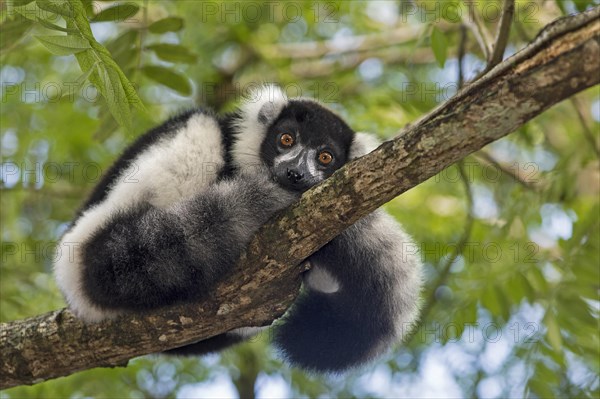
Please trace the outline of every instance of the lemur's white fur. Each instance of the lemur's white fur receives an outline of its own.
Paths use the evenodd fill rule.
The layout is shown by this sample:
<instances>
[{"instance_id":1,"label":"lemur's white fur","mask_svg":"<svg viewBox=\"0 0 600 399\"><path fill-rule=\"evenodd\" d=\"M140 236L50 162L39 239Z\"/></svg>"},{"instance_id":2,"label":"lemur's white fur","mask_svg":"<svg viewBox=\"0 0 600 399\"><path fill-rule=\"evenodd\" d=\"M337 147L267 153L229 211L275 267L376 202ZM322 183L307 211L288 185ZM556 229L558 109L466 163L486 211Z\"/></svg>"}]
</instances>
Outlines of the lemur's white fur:
<instances>
[{"instance_id":1,"label":"lemur's white fur","mask_svg":"<svg viewBox=\"0 0 600 399\"><path fill-rule=\"evenodd\" d=\"M256 167L260 162L259 156L262 143L265 137L266 131L264 122L258 119L262 117L271 120L278 116L283 108L288 103L288 99L280 87L273 85L266 85L255 91L252 94L240 108L242 115L240 122L237 126L237 130L244 133L239 135L238 140L234 143L232 151L234 161L240 169Z\"/></svg>"},{"instance_id":2,"label":"lemur's white fur","mask_svg":"<svg viewBox=\"0 0 600 399\"><path fill-rule=\"evenodd\" d=\"M304 283L311 289L320 292L324 293L329 294L337 292L340 288L340 283L327 271L323 268L318 265L313 263L311 268L304 279Z\"/></svg>"},{"instance_id":3,"label":"lemur's white fur","mask_svg":"<svg viewBox=\"0 0 600 399\"><path fill-rule=\"evenodd\" d=\"M260 327L243 327L231 330L227 333L235 334L245 338L249 338L254 336L270 328L270 326L264 326Z\"/></svg>"},{"instance_id":4,"label":"lemur's white fur","mask_svg":"<svg viewBox=\"0 0 600 399\"><path fill-rule=\"evenodd\" d=\"M118 312L101 309L93 305L83 294L82 281L83 261L78 247L89 239L95 231L101 228L110 216L128 207L133 207L144 200L159 208L165 208L176 201L191 197L196 193L206 188L216 180L218 171L224 163L222 155L222 139L219 127L214 118L204 114L195 114L187 122L173 137L156 143L139 155L117 180L103 202L87 210L63 237L59 245L60 255L54 264L54 271L58 285L65 296L71 310L77 315L89 321L96 321L117 316Z\"/></svg>"},{"instance_id":5,"label":"lemur's white fur","mask_svg":"<svg viewBox=\"0 0 600 399\"><path fill-rule=\"evenodd\" d=\"M378 137L372 134L363 132L357 132L354 137L349 156L350 160L358 158L371 152L381 145L382 142L378 139Z\"/></svg>"},{"instance_id":6,"label":"lemur's white fur","mask_svg":"<svg viewBox=\"0 0 600 399\"><path fill-rule=\"evenodd\" d=\"M391 242L395 242L400 246L399 250L391 253L386 261L380 263L380 267L385 267L394 272L389 274L394 276L395 280L389 283L396 288L390 291L394 294L387 299L390 306L396 308L398 315L402 314L402 318L396 318L396 327L398 335L401 339L412 329L413 325L402 325L408 320L412 321L416 319L420 308L420 303L418 299L419 292L412 288L422 286L422 276L420 272L420 268L407 272L406 268L400 267L410 260L418 260L419 259L411 237L404 231L394 217L381 210L377 210L378 216L376 220L370 227L372 234L365 233L361 235L361 239L367 239L376 240L377 234L385 231ZM409 295L414 292L414 296Z\"/></svg>"},{"instance_id":7,"label":"lemur's white fur","mask_svg":"<svg viewBox=\"0 0 600 399\"><path fill-rule=\"evenodd\" d=\"M294 159L295 158L305 150L304 146L300 143L302 142L297 142L292 149L282 154L275 157L274 160L273 164L274 168L276 168L283 162Z\"/></svg>"}]
</instances>

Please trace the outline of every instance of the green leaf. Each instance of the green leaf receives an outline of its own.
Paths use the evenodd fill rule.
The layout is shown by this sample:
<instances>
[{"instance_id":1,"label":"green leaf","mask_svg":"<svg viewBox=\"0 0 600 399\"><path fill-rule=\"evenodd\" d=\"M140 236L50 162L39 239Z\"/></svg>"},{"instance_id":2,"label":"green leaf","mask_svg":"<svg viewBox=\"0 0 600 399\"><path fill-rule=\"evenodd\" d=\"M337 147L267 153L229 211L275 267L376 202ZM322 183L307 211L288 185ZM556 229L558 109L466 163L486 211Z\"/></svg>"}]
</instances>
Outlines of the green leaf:
<instances>
[{"instance_id":1,"label":"green leaf","mask_svg":"<svg viewBox=\"0 0 600 399\"><path fill-rule=\"evenodd\" d=\"M33 36L38 40L52 53L56 55L68 55L78 53L87 49L91 48L90 43L84 38L77 36L70 35L68 36Z\"/></svg>"},{"instance_id":2,"label":"green leaf","mask_svg":"<svg viewBox=\"0 0 600 399\"><path fill-rule=\"evenodd\" d=\"M126 3L124 4L119 4L115 6L107 8L101 11L92 18L90 22L122 21L126 20L136 14L139 10L139 6L131 3Z\"/></svg>"},{"instance_id":3,"label":"green leaf","mask_svg":"<svg viewBox=\"0 0 600 399\"><path fill-rule=\"evenodd\" d=\"M34 22L24 18L15 18L13 19L7 19L0 24L0 49L4 50L8 48L23 37L24 34L30 29Z\"/></svg>"},{"instance_id":4,"label":"green leaf","mask_svg":"<svg viewBox=\"0 0 600 399\"><path fill-rule=\"evenodd\" d=\"M554 397L554 392L551 388L548 383L537 378L534 378L528 381L528 387L535 393L537 397L542 398L550 398ZM532 395L527 395L524 397L529 397Z\"/></svg>"},{"instance_id":5,"label":"green leaf","mask_svg":"<svg viewBox=\"0 0 600 399\"><path fill-rule=\"evenodd\" d=\"M130 103L121 82L119 73L105 63L98 60L98 56L94 54L93 50L90 49L75 55L84 73L88 74L90 82L95 86L105 99L109 110L115 120L127 130L131 130L131 116Z\"/></svg>"},{"instance_id":6,"label":"green leaf","mask_svg":"<svg viewBox=\"0 0 600 399\"><path fill-rule=\"evenodd\" d=\"M103 45L96 41L93 35L88 18L86 17L84 7L80 0L72 0L73 7L76 12L73 20L67 20L67 28L75 27L90 42L92 49L88 51L75 54L83 71L87 71L98 59L118 75L127 98L128 104L132 105L137 109L143 112L147 112L133 85L125 75L118 65L113 59L109 51ZM105 96L102 90L100 79L96 74L92 73L90 80L101 92Z\"/></svg>"},{"instance_id":7,"label":"green leaf","mask_svg":"<svg viewBox=\"0 0 600 399\"><path fill-rule=\"evenodd\" d=\"M481 302L482 306L489 310L493 315L498 315L502 312L502 308L500 299L498 296L498 292L496 288L493 284L489 284L484 290L481 297Z\"/></svg>"},{"instance_id":8,"label":"green leaf","mask_svg":"<svg viewBox=\"0 0 600 399\"><path fill-rule=\"evenodd\" d=\"M160 34L168 32L175 32L180 30L184 27L184 22L182 18L176 17L168 17L157 21L151 24L148 29L151 33L155 33Z\"/></svg>"},{"instance_id":9,"label":"green leaf","mask_svg":"<svg viewBox=\"0 0 600 399\"><path fill-rule=\"evenodd\" d=\"M142 68L142 72L149 78L174 90L182 94L187 96L191 94L192 88L188 79L175 71L159 66L146 66Z\"/></svg>"},{"instance_id":10,"label":"green leaf","mask_svg":"<svg viewBox=\"0 0 600 399\"><path fill-rule=\"evenodd\" d=\"M105 115L101 115L100 120L101 121L100 125L93 135L93 138L97 140L102 142L107 138L116 130L117 130L119 126L116 122L114 117L111 117L111 114L105 112Z\"/></svg>"},{"instance_id":11,"label":"green leaf","mask_svg":"<svg viewBox=\"0 0 600 399\"><path fill-rule=\"evenodd\" d=\"M593 2L588 0L589 1L579 0L572 1L579 12L581 12L585 11L588 7L589 6L593 4Z\"/></svg>"},{"instance_id":12,"label":"green leaf","mask_svg":"<svg viewBox=\"0 0 600 399\"><path fill-rule=\"evenodd\" d=\"M69 90L65 90L65 92L61 98L69 97L79 91L84 84L90 77L91 73L95 71L99 63L99 61L97 61L89 70L85 72L81 75L79 77L75 82L75 87L73 87L73 91Z\"/></svg>"},{"instance_id":13,"label":"green leaf","mask_svg":"<svg viewBox=\"0 0 600 399\"><path fill-rule=\"evenodd\" d=\"M508 279L507 283L502 285L502 288L505 295L513 304L519 304L522 299L526 297L527 293L527 288L525 284L525 280L524 276L520 273L515 273Z\"/></svg>"},{"instance_id":14,"label":"green leaf","mask_svg":"<svg viewBox=\"0 0 600 399\"><path fill-rule=\"evenodd\" d=\"M133 84L129 80L119 67L115 62L111 60L115 68L117 68L117 72L120 78L123 89L124 88L129 104L133 105L137 109L142 112L146 112L146 109Z\"/></svg>"},{"instance_id":15,"label":"green leaf","mask_svg":"<svg viewBox=\"0 0 600 399\"><path fill-rule=\"evenodd\" d=\"M196 62L197 56L189 51L186 47L180 45L172 44L154 44L146 47L148 49L154 51L159 58L166 61L177 63L178 62L187 63L191 63Z\"/></svg>"},{"instance_id":16,"label":"green leaf","mask_svg":"<svg viewBox=\"0 0 600 399\"><path fill-rule=\"evenodd\" d=\"M546 293L548 290L548 284L545 278L541 272L538 268L534 266L526 271L525 274L526 278L531 286L532 286L536 293Z\"/></svg>"},{"instance_id":17,"label":"green leaf","mask_svg":"<svg viewBox=\"0 0 600 399\"><path fill-rule=\"evenodd\" d=\"M433 27L431 38L431 46L435 57L440 67L444 67L447 56L447 50L448 44L446 39L443 33L437 28Z\"/></svg>"},{"instance_id":18,"label":"green leaf","mask_svg":"<svg viewBox=\"0 0 600 399\"><path fill-rule=\"evenodd\" d=\"M550 310L545 313L544 322L547 328L547 337L549 342L555 351L560 351L562 347L562 338L559 326L553 313Z\"/></svg>"},{"instance_id":19,"label":"green leaf","mask_svg":"<svg viewBox=\"0 0 600 399\"><path fill-rule=\"evenodd\" d=\"M48 0L36 0L36 4L40 9L54 13L60 15L64 17L73 17L74 15L73 9L71 5L68 1L58 2L52 2Z\"/></svg>"},{"instance_id":20,"label":"green leaf","mask_svg":"<svg viewBox=\"0 0 600 399\"><path fill-rule=\"evenodd\" d=\"M131 48L136 45L139 33L137 30L128 30L113 40L107 43L106 47L114 57L122 52L131 52Z\"/></svg>"},{"instance_id":21,"label":"green leaf","mask_svg":"<svg viewBox=\"0 0 600 399\"><path fill-rule=\"evenodd\" d=\"M77 30L74 29L64 28L58 25L52 23L48 21L42 19L38 17L37 22L46 28L53 30L56 30L68 33L77 33Z\"/></svg>"},{"instance_id":22,"label":"green leaf","mask_svg":"<svg viewBox=\"0 0 600 399\"><path fill-rule=\"evenodd\" d=\"M12 0L11 2L13 7L19 7L24 6L34 1L35 0Z\"/></svg>"},{"instance_id":23,"label":"green leaf","mask_svg":"<svg viewBox=\"0 0 600 399\"><path fill-rule=\"evenodd\" d=\"M564 0L556 0L555 2L561 11L563 15L566 15L567 13L566 8L565 10Z\"/></svg>"},{"instance_id":24,"label":"green leaf","mask_svg":"<svg viewBox=\"0 0 600 399\"><path fill-rule=\"evenodd\" d=\"M115 55L114 59L121 69L125 71L126 69L137 66L138 56L138 52L132 49L131 51L125 51ZM131 75L128 72L127 75Z\"/></svg>"},{"instance_id":25,"label":"green leaf","mask_svg":"<svg viewBox=\"0 0 600 399\"><path fill-rule=\"evenodd\" d=\"M135 30L128 30L115 39L107 43L106 47L110 52L115 62L123 69L133 65L138 59L140 50L138 46L137 48L139 31Z\"/></svg>"},{"instance_id":26,"label":"green leaf","mask_svg":"<svg viewBox=\"0 0 600 399\"><path fill-rule=\"evenodd\" d=\"M106 100L110 112L120 125L124 126L127 130L131 130L131 114L130 105L128 101L127 96L123 87L118 73L111 68L107 68L100 64L97 69L99 77L103 87L102 92Z\"/></svg>"}]
</instances>

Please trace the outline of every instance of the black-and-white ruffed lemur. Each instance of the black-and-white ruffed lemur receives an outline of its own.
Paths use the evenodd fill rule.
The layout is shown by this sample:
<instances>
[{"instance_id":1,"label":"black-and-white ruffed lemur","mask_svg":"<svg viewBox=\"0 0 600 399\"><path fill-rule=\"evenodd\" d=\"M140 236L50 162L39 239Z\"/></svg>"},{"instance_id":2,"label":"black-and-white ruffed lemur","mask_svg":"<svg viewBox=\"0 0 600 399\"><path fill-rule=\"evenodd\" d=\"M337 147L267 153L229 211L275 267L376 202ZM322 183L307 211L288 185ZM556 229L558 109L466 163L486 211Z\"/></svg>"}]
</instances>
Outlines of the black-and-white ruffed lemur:
<instances>
[{"instance_id":1,"label":"black-and-white ruffed lemur","mask_svg":"<svg viewBox=\"0 0 600 399\"><path fill-rule=\"evenodd\" d=\"M59 244L73 247L72 255L56 259L54 270L58 284L73 312L85 321L95 322L130 311L139 311L202 297L232 268L256 230L275 213L293 203L302 192L325 179L348 161L376 148L377 142L371 135L354 132L341 118L315 101L304 98L288 98L276 86L263 86L235 112L221 117L202 108L188 111L147 132L131 145L104 176L78 214ZM420 259L413 251L404 251L411 240L396 221L382 210L378 210L357 222L319 250L307 260L313 266L305 276L303 291L287 313L274 326L274 343L287 361L306 370L322 372L339 372L365 364L385 352L417 318L421 277ZM257 328L247 327L171 351L177 354L201 354L224 348L255 333Z\"/></svg>"}]
</instances>

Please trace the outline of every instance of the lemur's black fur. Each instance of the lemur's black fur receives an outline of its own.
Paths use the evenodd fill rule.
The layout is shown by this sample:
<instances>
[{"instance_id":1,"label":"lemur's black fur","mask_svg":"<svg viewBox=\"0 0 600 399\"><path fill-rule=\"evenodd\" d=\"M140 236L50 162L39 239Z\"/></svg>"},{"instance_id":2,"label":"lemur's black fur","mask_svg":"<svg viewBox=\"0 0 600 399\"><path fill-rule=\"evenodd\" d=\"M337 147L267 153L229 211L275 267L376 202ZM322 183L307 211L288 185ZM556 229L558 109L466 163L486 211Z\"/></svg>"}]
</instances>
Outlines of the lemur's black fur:
<instances>
[{"instance_id":1,"label":"lemur's black fur","mask_svg":"<svg viewBox=\"0 0 600 399\"><path fill-rule=\"evenodd\" d=\"M247 101L237 112L220 117L210 111L199 109L185 112L143 135L129 147L106 174L82 208L60 243L76 247L73 255L59 258L54 264L57 281L73 311L86 321L97 321L129 311L140 311L205 296L232 267L256 230L276 212L292 203L303 191L325 179L349 160L368 152L369 136L354 133L340 118L316 102L305 99L288 99L277 88L267 87L252 101ZM392 218L379 209L355 224L309 258L312 268L306 275L303 292L285 316L274 325L274 342L286 360L307 370L336 372L358 366L378 356L402 336L409 323L416 319L420 286L420 263L409 238ZM221 349L243 340L249 330L242 329L170 351L176 354L201 354Z\"/></svg>"}]
</instances>

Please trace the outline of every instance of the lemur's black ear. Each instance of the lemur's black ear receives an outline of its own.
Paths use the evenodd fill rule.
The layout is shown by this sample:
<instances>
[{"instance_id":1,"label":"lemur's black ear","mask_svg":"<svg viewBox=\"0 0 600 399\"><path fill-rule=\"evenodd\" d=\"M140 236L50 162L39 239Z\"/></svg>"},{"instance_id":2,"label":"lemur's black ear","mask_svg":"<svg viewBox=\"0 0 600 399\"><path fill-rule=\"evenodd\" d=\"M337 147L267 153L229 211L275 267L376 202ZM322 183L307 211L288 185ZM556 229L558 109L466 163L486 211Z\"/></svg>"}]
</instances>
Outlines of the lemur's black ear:
<instances>
[{"instance_id":1,"label":"lemur's black ear","mask_svg":"<svg viewBox=\"0 0 600 399\"><path fill-rule=\"evenodd\" d=\"M352 160L367 154L377 148L382 143L380 139L374 134L361 132L357 132L354 136L350 149L349 154L349 159Z\"/></svg>"}]
</instances>

